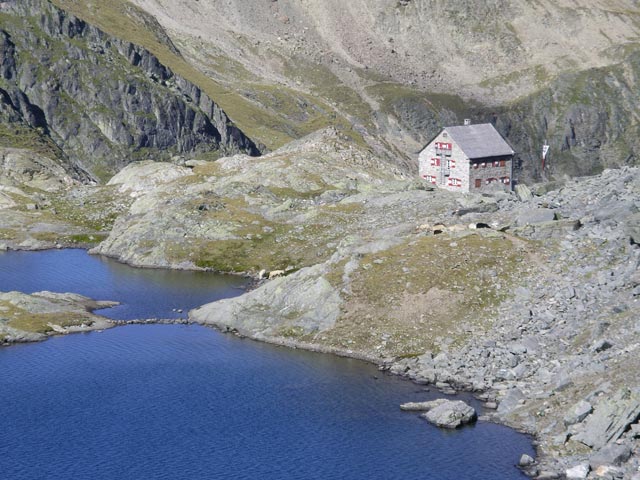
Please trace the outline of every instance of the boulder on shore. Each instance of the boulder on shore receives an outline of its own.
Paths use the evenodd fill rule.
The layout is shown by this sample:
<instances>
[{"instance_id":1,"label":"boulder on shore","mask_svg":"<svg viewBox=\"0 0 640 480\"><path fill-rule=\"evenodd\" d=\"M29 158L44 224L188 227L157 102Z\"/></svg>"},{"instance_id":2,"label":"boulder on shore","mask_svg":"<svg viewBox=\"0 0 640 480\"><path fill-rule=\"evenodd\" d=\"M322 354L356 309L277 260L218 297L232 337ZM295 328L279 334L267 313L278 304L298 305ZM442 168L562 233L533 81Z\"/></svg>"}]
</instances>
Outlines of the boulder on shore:
<instances>
[{"instance_id":1,"label":"boulder on shore","mask_svg":"<svg viewBox=\"0 0 640 480\"><path fill-rule=\"evenodd\" d=\"M447 400L421 416L429 422L439 427L454 429L460 426L471 422L477 419L477 415L475 409L461 400L451 401Z\"/></svg>"}]
</instances>

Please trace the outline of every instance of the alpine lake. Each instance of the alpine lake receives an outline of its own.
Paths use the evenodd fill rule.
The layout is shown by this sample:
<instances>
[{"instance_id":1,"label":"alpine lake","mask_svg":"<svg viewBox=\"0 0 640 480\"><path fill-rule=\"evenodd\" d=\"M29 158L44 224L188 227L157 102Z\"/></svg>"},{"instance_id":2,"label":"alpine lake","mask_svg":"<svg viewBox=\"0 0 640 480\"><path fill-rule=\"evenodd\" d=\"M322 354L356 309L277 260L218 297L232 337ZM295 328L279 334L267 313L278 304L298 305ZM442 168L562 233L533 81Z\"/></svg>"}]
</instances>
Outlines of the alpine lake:
<instances>
[{"instance_id":1,"label":"alpine lake","mask_svg":"<svg viewBox=\"0 0 640 480\"><path fill-rule=\"evenodd\" d=\"M379 371L375 366L357 360L273 346L224 334L203 326L178 324L122 325L105 331L53 337L42 343L0 347L0 477L10 480L33 479L371 479L487 480L527 478L516 466L521 453L534 454L530 438L503 426L483 422L453 431L441 430L398 408L402 402L430 400L442 394ZM38 292L43 290L78 293L95 299L120 301L120 306L95 312L116 320L185 318L190 308L243 293L246 279L209 273L134 268L78 250L55 250L36 252L0 252L0 291ZM471 396L460 395L462 399L481 409Z\"/></svg>"}]
</instances>

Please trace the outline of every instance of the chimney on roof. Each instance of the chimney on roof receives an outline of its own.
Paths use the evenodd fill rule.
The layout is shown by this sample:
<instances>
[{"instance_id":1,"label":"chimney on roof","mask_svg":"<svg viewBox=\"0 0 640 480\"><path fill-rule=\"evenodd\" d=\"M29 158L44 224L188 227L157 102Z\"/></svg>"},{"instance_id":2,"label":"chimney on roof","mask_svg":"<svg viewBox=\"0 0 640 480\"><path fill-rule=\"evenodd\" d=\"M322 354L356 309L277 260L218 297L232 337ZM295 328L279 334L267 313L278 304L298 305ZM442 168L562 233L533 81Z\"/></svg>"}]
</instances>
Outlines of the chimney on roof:
<instances>
[{"instance_id":1,"label":"chimney on roof","mask_svg":"<svg viewBox=\"0 0 640 480\"><path fill-rule=\"evenodd\" d=\"M466 118L465 120L464 118L464 126L467 126L471 125L471 119Z\"/></svg>"}]
</instances>

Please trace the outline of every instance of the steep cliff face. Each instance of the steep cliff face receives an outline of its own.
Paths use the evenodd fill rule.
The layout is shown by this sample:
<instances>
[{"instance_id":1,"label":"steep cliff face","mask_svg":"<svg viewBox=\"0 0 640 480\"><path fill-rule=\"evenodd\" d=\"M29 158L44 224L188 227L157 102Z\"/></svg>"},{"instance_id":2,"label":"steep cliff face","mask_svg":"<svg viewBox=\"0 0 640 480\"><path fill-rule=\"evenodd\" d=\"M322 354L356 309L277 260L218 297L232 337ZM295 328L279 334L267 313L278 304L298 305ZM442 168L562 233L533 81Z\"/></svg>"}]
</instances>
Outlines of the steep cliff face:
<instances>
[{"instance_id":1,"label":"steep cliff face","mask_svg":"<svg viewBox=\"0 0 640 480\"><path fill-rule=\"evenodd\" d=\"M80 170L95 178L106 178L131 160L152 155L163 159L177 154L204 155L242 151L251 154L259 154L259 149L200 88L175 74L148 51L131 43L114 38L43 0L21 0L0 3L0 119L4 125L3 143L11 144L20 131L27 131L34 139L57 146L59 155L65 156Z\"/></svg>"}]
</instances>

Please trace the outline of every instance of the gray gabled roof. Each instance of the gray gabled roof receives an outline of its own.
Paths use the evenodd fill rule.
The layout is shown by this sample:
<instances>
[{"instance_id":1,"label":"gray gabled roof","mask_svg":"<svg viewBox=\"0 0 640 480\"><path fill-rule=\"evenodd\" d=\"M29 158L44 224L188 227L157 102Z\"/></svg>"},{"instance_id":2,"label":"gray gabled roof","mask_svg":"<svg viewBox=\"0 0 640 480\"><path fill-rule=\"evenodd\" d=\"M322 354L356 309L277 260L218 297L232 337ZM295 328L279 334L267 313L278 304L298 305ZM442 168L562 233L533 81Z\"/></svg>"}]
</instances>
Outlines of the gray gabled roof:
<instances>
[{"instance_id":1,"label":"gray gabled roof","mask_svg":"<svg viewBox=\"0 0 640 480\"><path fill-rule=\"evenodd\" d=\"M444 129L455 143L461 148L469 159L485 158L490 157L513 155L515 153L491 123L475 124L464 126L457 126L445 127Z\"/></svg>"}]
</instances>

